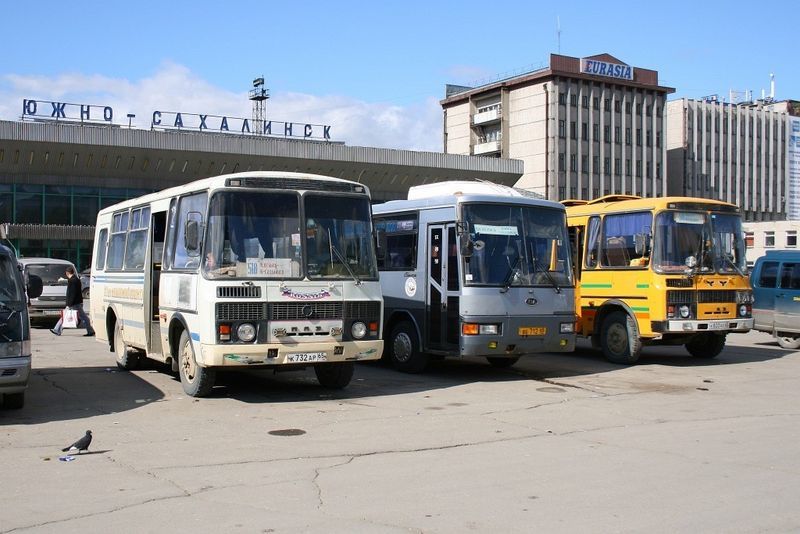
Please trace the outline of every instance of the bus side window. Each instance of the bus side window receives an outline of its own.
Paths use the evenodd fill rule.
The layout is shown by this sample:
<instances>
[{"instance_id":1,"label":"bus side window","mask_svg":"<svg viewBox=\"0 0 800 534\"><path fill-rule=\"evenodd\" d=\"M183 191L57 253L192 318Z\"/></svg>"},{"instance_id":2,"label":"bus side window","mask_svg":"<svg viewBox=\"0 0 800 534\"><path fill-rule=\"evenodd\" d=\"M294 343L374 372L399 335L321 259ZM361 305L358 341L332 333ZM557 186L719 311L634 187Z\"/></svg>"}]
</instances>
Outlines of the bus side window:
<instances>
[{"instance_id":1,"label":"bus side window","mask_svg":"<svg viewBox=\"0 0 800 534\"><path fill-rule=\"evenodd\" d=\"M95 263L95 269L101 271L105 270L105 258L106 254L108 230L107 228L102 228L99 233L97 242L95 245L96 248L94 253Z\"/></svg>"},{"instance_id":2,"label":"bus side window","mask_svg":"<svg viewBox=\"0 0 800 534\"><path fill-rule=\"evenodd\" d=\"M583 250L581 241L586 227L580 226L575 227L569 227L568 231L571 250L572 263L574 267L576 276L579 272L582 264L582 252Z\"/></svg>"},{"instance_id":3,"label":"bus side window","mask_svg":"<svg viewBox=\"0 0 800 534\"><path fill-rule=\"evenodd\" d=\"M416 269L417 255L417 221L415 215L405 215L375 220L375 225L381 241L382 254L378 259L379 270L392 271L408 271Z\"/></svg>"},{"instance_id":4,"label":"bus side window","mask_svg":"<svg viewBox=\"0 0 800 534\"><path fill-rule=\"evenodd\" d=\"M586 234L586 244L585 267L590 268L595 268L598 264L599 245L600 225L600 221L599 217L590 217L588 224L588 230Z\"/></svg>"}]
</instances>

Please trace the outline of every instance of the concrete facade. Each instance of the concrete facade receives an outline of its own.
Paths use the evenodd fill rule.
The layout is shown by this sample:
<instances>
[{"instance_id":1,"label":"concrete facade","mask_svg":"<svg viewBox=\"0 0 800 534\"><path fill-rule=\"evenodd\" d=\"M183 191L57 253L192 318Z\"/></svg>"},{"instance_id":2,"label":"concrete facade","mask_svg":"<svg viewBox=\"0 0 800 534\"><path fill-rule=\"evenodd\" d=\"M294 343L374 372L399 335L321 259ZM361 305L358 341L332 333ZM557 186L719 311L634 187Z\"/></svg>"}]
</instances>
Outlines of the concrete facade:
<instances>
[{"instance_id":1,"label":"concrete facade","mask_svg":"<svg viewBox=\"0 0 800 534\"><path fill-rule=\"evenodd\" d=\"M524 172L517 186L554 200L569 198L590 199L613 193L635 194L645 196L663 195L666 191L665 170L666 155L664 110L667 95L675 89L659 86L657 71L632 67L607 54L580 58L551 54L548 67L478 87L447 86L447 97L440 102L444 111L445 153L511 158L524 161ZM613 75L600 74L585 66L593 64L616 68ZM630 75L626 78L616 77L616 73L625 69Z\"/></svg>"},{"instance_id":2,"label":"concrete facade","mask_svg":"<svg viewBox=\"0 0 800 534\"><path fill-rule=\"evenodd\" d=\"M751 222L742 224L745 233L746 253L747 266L752 266L756 259L766 254L767 250L798 250L798 237L800 233L800 221L767 221L763 222Z\"/></svg>"},{"instance_id":3,"label":"concrete facade","mask_svg":"<svg viewBox=\"0 0 800 534\"><path fill-rule=\"evenodd\" d=\"M718 199L741 206L746 221L780 220L786 219L789 157L787 138L789 114L775 107L758 103L733 104L711 100L678 99L667 103L668 194Z\"/></svg>"}]
</instances>

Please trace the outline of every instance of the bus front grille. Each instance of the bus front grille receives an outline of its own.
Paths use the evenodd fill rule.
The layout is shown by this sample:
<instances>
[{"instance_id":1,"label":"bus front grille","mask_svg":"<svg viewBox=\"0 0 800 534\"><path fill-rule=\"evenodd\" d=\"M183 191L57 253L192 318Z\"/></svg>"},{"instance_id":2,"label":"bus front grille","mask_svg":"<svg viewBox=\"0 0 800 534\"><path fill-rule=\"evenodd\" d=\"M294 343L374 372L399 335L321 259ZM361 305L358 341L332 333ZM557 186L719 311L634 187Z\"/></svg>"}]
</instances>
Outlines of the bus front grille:
<instances>
[{"instance_id":1,"label":"bus front grille","mask_svg":"<svg viewBox=\"0 0 800 534\"><path fill-rule=\"evenodd\" d=\"M345 304L345 317L349 319L375 320L379 320L380 316L380 302L374 301L350 301Z\"/></svg>"},{"instance_id":2,"label":"bus front grille","mask_svg":"<svg viewBox=\"0 0 800 534\"><path fill-rule=\"evenodd\" d=\"M699 290L697 291L667 291L667 304L715 303L727 303L736 302L736 290Z\"/></svg>"},{"instance_id":3,"label":"bus front grille","mask_svg":"<svg viewBox=\"0 0 800 534\"><path fill-rule=\"evenodd\" d=\"M292 320L315 319L342 319L343 315L343 306L342 302L280 302L271 304L269 316L270 320Z\"/></svg>"},{"instance_id":4,"label":"bus front grille","mask_svg":"<svg viewBox=\"0 0 800 534\"><path fill-rule=\"evenodd\" d=\"M251 321L266 320L267 316L267 304L256 302L245 302L241 303L236 302L232 303L216 303L216 317L218 321Z\"/></svg>"},{"instance_id":5,"label":"bus front grille","mask_svg":"<svg viewBox=\"0 0 800 534\"><path fill-rule=\"evenodd\" d=\"M253 285L251 286L217 286L217 298L260 298L261 294L261 287Z\"/></svg>"},{"instance_id":6,"label":"bus front grille","mask_svg":"<svg viewBox=\"0 0 800 534\"><path fill-rule=\"evenodd\" d=\"M666 287L687 288L691 288L693 285L693 280L686 278L679 278L675 279L666 279Z\"/></svg>"}]
</instances>

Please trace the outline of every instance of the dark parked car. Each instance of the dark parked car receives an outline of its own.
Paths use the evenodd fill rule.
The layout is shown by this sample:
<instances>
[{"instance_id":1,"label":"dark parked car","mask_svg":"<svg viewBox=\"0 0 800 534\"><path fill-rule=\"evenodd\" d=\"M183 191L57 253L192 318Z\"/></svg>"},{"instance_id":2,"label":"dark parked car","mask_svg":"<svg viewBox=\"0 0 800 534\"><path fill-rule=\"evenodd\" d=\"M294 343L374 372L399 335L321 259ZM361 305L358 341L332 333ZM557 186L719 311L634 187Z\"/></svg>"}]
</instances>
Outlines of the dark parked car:
<instances>
[{"instance_id":1,"label":"dark parked car","mask_svg":"<svg viewBox=\"0 0 800 534\"><path fill-rule=\"evenodd\" d=\"M91 272L91 268L87 268L80 272L80 278L82 289L82 297L87 300L90 296Z\"/></svg>"}]
</instances>

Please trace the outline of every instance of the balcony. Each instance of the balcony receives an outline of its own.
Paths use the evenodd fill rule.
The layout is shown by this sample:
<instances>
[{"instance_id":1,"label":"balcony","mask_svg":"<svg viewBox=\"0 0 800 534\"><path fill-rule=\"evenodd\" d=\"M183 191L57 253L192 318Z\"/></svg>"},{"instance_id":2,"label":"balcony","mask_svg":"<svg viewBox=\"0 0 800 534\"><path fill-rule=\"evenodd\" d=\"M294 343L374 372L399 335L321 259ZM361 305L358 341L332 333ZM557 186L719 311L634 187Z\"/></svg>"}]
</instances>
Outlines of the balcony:
<instances>
[{"instance_id":1,"label":"balcony","mask_svg":"<svg viewBox=\"0 0 800 534\"><path fill-rule=\"evenodd\" d=\"M485 110L479 110L472 118L472 124L475 126L488 124L500 121L502 117L502 110L499 106L494 108Z\"/></svg>"},{"instance_id":2,"label":"balcony","mask_svg":"<svg viewBox=\"0 0 800 534\"><path fill-rule=\"evenodd\" d=\"M472 147L472 155L484 155L502 151L501 150L501 143L500 139L495 139L495 140L479 142Z\"/></svg>"}]
</instances>

